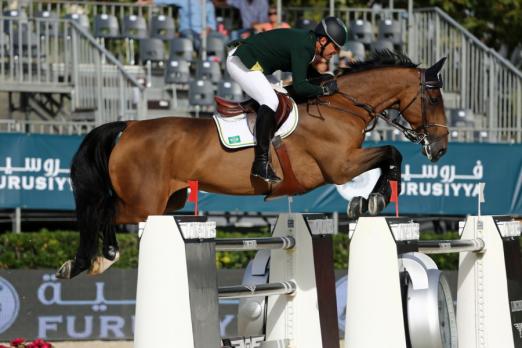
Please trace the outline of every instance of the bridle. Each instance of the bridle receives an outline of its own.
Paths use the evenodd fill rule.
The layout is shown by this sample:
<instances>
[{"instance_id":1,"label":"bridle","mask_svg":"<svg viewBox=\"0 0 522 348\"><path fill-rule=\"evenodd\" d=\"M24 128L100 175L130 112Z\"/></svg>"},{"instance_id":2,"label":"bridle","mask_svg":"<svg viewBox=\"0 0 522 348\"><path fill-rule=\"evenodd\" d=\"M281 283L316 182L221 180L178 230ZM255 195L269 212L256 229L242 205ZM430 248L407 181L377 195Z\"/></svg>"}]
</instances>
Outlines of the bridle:
<instances>
[{"instance_id":1,"label":"bridle","mask_svg":"<svg viewBox=\"0 0 522 348\"><path fill-rule=\"evenodd\" d=\"M427 94L427 90L441 89L444 85L440 74L433 80L426 81L426 69L419 69L420 79L419 88L416 94L412 99L404 108L399 110L399 116L406 120L404 112L409 109L418 98L421 97L421 109L422 125L414 129L406 127L397 121L397 118L391 119L386 110L382 112L377 113L372 105L360 101L344 92L338 91L337 93L349 100L356 106L361 108L368 112L374 124L369 128L365 129L365 133L372 131L376 124L377 118L381 118L394 127L400 130L409 141L422 145L427 156L430 161L432 157L431 146L449 135L449 131L448 126L436 123L430 123L427 118L426 105L436 105L441 101L437 98L432 98ZM446 134L433 138L428 135L428 128L440 127L448 129Z\"/></svg>"}]
</instances>

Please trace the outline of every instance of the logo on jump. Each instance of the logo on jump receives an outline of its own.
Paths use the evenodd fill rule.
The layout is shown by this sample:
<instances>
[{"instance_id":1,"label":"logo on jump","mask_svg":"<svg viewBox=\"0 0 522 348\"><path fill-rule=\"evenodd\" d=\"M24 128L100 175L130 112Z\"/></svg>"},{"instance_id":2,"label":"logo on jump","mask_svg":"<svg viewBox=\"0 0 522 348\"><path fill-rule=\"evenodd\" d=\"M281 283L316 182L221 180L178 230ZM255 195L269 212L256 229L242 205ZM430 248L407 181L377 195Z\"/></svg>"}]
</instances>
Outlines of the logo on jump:
<instances>
[{"instance_id":1,"label":"logo on jump","mask_svg":"<svg viewBox=\"0 0 522 348\"><path fill-rule=\"evenodd\" d=\"M257 336L255 337L243 337L235 338L228 340L227 344L234 348L257 348L261 347L261 344L264 340L264 336Z\"/></svg>"},{"instance_id":2,"label":"logo on jump","mask_svg":"<svg viewBox=\"0 0 522 348\"><path fill-rule=\"evenodd\" d=\"M0 334L4 332L11 327L11 326L15 321L18 315L20 306L19 298L17 293L14 287L4 278L0 277Z\"/></svg>"}]
</instances>

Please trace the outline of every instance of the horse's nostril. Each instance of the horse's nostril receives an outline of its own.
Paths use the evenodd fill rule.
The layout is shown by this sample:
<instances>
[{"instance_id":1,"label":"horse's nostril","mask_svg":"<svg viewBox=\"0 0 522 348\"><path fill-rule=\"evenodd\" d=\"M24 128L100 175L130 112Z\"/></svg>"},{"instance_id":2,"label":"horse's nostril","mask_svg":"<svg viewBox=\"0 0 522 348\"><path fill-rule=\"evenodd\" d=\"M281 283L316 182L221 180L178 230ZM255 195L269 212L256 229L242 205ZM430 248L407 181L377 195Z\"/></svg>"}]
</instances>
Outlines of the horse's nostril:
<instances>
[{"instance_id":1,"label":"horse's nostril","mask_svg":"<svg viewBox=\"0 0 522 348\"><path fill-rule=\"evenodd\" d=\"M442 157L446 152L446 148L441 148L443 149L440 149L437 155L438 158Z\"/></svg>"}]
</instances>

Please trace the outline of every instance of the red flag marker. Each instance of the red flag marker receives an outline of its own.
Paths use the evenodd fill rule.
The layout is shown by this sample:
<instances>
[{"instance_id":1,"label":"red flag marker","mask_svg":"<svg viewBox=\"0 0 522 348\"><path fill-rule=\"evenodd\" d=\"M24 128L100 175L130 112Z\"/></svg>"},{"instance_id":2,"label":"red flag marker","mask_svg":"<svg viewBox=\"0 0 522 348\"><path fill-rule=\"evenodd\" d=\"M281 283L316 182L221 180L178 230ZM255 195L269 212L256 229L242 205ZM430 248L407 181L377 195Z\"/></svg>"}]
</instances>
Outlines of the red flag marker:
<instances>
[{"instance_id":1,"label":"red flag marker","mask_svg":"<svg viewBox=\"0 0 522 348\"><path fill-rule=\"evenodd\" d=\"M189 180L190 196L189 194L188 200L189 202L193 202L195 205L194 211L194 215L198 216L198 181L196 180Z\"/></svg>"},{"instance_id":2,"label":"red flag marker","mask_svg":"<svg viewBox=\"0 0 522 348\"><path fill-rule=\"evenodd\" d=\"M390 199L390 202L394 202L395 203L396 213L396 217L400 216L399 215L399 210L398 191L398 185L397 181L394 181L390 180L389 182L392 191Z\"/></svg>"}]
</instances>

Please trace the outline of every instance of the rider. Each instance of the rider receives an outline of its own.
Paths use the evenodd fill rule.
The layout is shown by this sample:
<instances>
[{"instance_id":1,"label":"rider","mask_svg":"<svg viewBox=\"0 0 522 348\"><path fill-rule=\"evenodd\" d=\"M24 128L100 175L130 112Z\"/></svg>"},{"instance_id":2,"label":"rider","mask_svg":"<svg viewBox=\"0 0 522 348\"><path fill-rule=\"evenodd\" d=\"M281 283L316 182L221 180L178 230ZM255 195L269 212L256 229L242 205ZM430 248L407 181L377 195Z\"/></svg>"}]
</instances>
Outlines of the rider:
<instances>
[{"instance_id":1,"label":"rider","mask_svg":"<svg viewBox=\"0 0 522 348\"><path fill-rule=\"evenodd\" d=\"M275 173L271 167L268 154L270 141L273 136L275 125L275 113L279 104L277 96L265 75L271 74L276 70L288 71L292 72L293 87L298 97L309 97L334 94L338 89L336 81L332 79L320 85L311 84L307 79L307 72L308 66L329 61L334 54L338 54L347 37L347 31L345 26L337 17L325 17L316 27L314 31L295 29L276 29L271 31L260 33L240 42L238 47L231 51L227 59L226 66L231 78L237 82L245 92L259 104L255 128L256 143L255 152L255 158L252 166L251 175L267 182L277 182L281 180Z\"/></svg>"}]
</instances>

